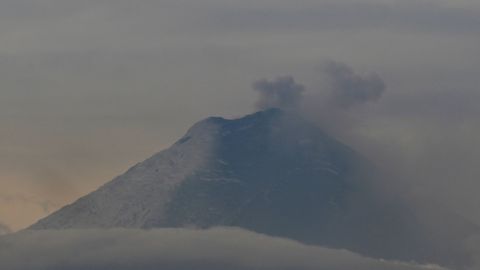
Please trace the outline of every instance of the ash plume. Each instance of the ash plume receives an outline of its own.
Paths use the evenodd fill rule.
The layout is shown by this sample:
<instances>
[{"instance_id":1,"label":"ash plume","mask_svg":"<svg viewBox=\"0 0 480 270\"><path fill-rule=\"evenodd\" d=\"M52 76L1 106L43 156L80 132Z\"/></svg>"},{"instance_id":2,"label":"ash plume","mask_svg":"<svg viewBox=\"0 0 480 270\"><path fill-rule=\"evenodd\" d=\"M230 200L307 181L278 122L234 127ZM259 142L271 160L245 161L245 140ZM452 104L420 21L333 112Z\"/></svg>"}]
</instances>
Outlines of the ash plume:
<instances>
[{"instance_id":1,"label":"ash plume","mask_svg":"<svg viewBox=\"0 0 480 270\"><path fill-rule=\"evenodd\" d=\"M386 84L382 78L375 73L360 74L347 64L333 61L329 61L324 65L321 76L323 80L320 87L309 93L309 102L314 102L316 107L323 113L327 110L346 110L359 105L379 100L387 88ZM278 77L273 80L262 79L257 81L252 84L253 90L259 93L259 97L255 105L256 109L261 110L271 108L292 109L297 110L302 109L302 104L304 93L307 89L303 84L296 82L292 75Z\"/></svg>"},{"instance_id":2,"label":"ash plume","mask_svg":"<svg viewBox=\"0 0 480 270\"><path fill-rule=\"evenodd\" d=\"M327 74L327 82L331 92L331 102L343 108L349 108L356 105L363 104L367 102L379 100L386 89L386 84L380 76L374 73L363 75L357 73L350 67L346 64L332 61L328 62L323 71L326 76Z\"/></svg>"},{"instance_id":3,"label":"ash plume","mask_svg":"<svg viewBox=\"0 0 480 270\"><path fill-rule=\"evenodd\" d=\"M253 89L259 93L259 99L255 105L257 109L261 110L271 108L277 108L288 109L297 107L300 101L305 88L302 84L298 84L292 76L283 76L275 79L276 80L271 81L264 79L262 79L253 83Z\"/></svg>"}]
</instances>

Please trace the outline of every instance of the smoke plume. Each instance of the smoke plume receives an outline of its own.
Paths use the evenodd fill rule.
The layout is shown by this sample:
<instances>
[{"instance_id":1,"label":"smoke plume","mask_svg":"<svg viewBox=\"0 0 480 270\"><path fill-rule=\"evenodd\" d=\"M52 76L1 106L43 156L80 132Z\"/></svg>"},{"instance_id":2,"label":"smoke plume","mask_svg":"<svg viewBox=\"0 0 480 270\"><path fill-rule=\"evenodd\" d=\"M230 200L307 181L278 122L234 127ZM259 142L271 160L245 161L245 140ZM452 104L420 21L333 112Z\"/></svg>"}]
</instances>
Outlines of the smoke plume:
<instances>
[{"instance_id":1,"label":"smoke plume","mask_svg":"<svg viewBox=\"0 0 480 270\"><path fill-rule=\"evenodd\" d=\"M259 99L256 104L256 108L261 110L271 108L281 108L286 109L295 108L299 103L301 99L302 93L305 89L303 85L296 83L292 76L283 76L271 81L264 79L258 81L253 84L253 89L259 93Z\"/></svg>"},{"instance_id":2,"label":"smoke plume","mask_svg":"<svg viewBox=\"0 0 480 270\"><path fill-rule=\"evenodd\" d=\"M323 67L321 77L325 79L321 84L322 86L308 93L316 102L315 106L322 110L328 109L345 110L355 106L370 102L379 100L386 89L386 84L382 78L375 73L371 73L363 75L354 71L353 68L343 63L333 61L329 61ZM283 76L271 81L266 79L262 79L253 83L253 89L259 93L259 98L255 104L257 109L261 110L270 108L297 109L301 108L304 92L307 88L302 84L296 82L293 76ZM315 97L320 93L321 100Z\"/></svg>"},{"instance_id":3,"label":"smoke plume","mask_svg":"<svg viewBox=\"0 0 480 270\"><path fill-rule=\"evenodd\" d=\"M332 102L341 107L346 108L372 101L377 101L386 89L386 84L378 75L374 73L363 75L354 72L352 68L345 64L331 61L327 63L323 71L326 76L327 74L327 80L331 93Z\"/></svg>"}]
</instances>

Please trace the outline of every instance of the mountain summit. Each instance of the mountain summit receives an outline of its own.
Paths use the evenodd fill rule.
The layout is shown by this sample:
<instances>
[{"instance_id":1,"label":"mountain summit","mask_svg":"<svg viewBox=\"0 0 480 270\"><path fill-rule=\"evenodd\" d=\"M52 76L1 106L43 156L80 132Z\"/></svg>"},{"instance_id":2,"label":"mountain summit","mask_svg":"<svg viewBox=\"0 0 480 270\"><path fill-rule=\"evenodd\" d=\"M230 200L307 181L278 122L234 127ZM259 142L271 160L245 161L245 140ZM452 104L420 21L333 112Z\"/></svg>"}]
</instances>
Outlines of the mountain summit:
<instances>
[{"instance_id":1,"label":"mountain summit","mask_svg":"<svg viewBox=\"0 0 480 270\"><path fill-rule=\"evenodd\" d=\"M271 109L230 121L219 117L211 117L197 123L179 140L169 148L136 165L120 176L83 198L33 225L32 229L98 228L124 227L141 228L180 226L207 227L221 225L255 225L258 229L272 227L293 227L297 224L317 222L324 223L345 204L345 193L353 191L354 185L349 176L356 165L360 164L360 159L352 150L329 137L318 129L277 109Z\"/></svg>"},{"instance_id":2,"label":"mountain summit","mask_svg":"<svg viewBox=\"0 0 480 270\"><path fill-rule=\"evenodd\" d=\"M302 242L352 250L366 255L388 259L434 261L440 255L455 249L450 245L437 246L425 227L418 221L414 211L401 202L386 199L373 191L371 182L373 166L353 150L324 133L321 129L298 116L276 109L271 109L232 120L217 117L211 117L197 123L175 144L140 163L93 192L34 224L30 229L105 228L121 227L132 228L181 227L206 228L216 226L235 226L266 234L294 239Z\"/></svg>"}]
</instances>

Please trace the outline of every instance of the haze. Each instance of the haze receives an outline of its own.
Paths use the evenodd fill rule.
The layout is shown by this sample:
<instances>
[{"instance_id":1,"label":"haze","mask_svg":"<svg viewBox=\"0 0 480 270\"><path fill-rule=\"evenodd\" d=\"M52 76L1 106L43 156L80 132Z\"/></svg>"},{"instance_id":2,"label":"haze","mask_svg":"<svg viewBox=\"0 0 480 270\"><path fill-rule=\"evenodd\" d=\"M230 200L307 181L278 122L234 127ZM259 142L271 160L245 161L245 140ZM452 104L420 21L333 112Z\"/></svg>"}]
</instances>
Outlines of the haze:
<instances>
[{"instance_id":1,"label":"haze","mask_svg":"<svg viewBox=\"0 0 480 270\"><path fill-rule=\"evenodd\" d=\"M359 74L376 73L388 87L380 99L365 106L353 107L328 123L329 130L376 162L401 174L409 192L440 201L480 225L478 190L480 147L479 108L480 62L480 3L476 1L389 1L385 0L287 1L260 0L250 1L191 0L181 1L109 1L5 0L0 2L0 75L2 83L0 90L0 230L20 230L62 206L95 189L137 162L168 146L181 136L192 123L211 115L231 117L254 111L257 94L251 90L252 83L262 79L270 81L281 76L290 76L307 89L304 94L320 99L327 84L323 67L330 60L342 63ZM306 109L323 120L322 111L315 111L316 99L312 98Z\"/></svg>"}]
</instances>

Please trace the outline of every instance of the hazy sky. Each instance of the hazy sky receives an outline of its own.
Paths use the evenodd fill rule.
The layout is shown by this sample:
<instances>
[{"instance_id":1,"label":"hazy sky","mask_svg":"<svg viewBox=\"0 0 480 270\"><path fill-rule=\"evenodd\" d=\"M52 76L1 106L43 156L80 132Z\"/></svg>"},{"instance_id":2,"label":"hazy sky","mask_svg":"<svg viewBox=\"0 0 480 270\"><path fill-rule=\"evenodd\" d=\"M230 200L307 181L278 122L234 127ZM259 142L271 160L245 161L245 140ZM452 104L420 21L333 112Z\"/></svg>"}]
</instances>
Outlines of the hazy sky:
<instances>
[{"instance_id":1,"label":"hazy sky","mask_svg":"<svg viewBox=\"0 0 480 270\"><path fill-rule=\"evenodd\" d=\"M346 140L374 159L395 161L388 164L413 183L410 191L439 199L471 219L480 223L478 191L480 187L480 127L477 123L480 113L480 2L476 0L366 0L362 1L346 0L160 0L106 0L84 1L62 0L1 0L0 9L0 222L14 230L27 226L48 213L90 191L178 139L194 122L211 115L234 117L253 111L257 94L251 88L253 81L289 75L306 87L305 96L322 89L321 66L327 59L345 63L359 73L375 72L388 86L381 99L365 108L349 111L352 120Z\"/></svg>"}]
</instances>

